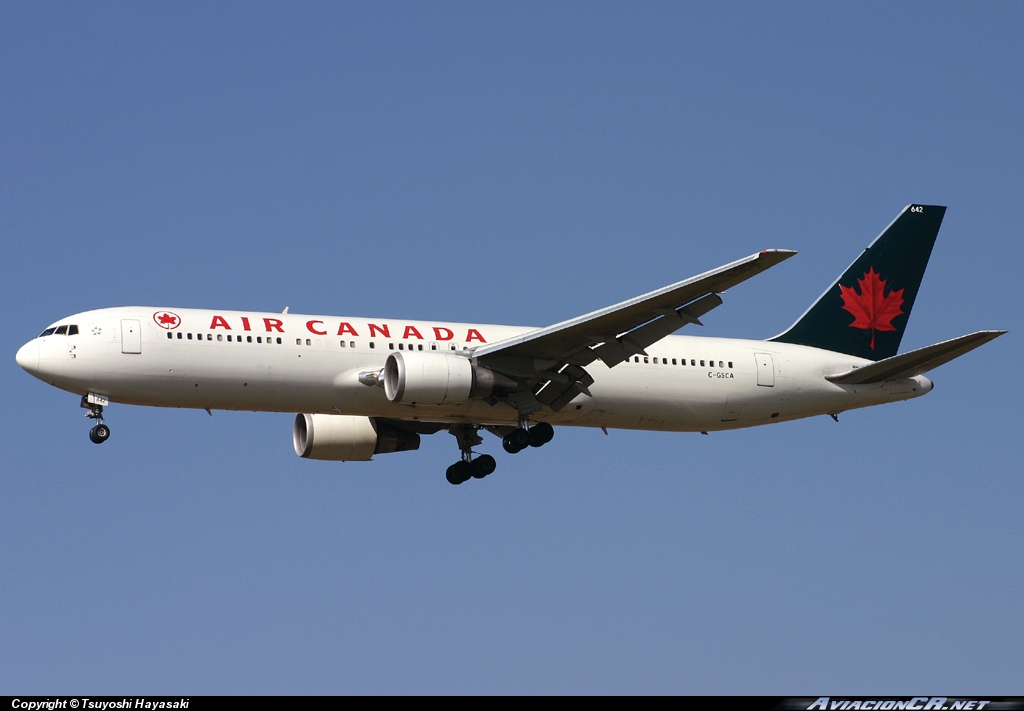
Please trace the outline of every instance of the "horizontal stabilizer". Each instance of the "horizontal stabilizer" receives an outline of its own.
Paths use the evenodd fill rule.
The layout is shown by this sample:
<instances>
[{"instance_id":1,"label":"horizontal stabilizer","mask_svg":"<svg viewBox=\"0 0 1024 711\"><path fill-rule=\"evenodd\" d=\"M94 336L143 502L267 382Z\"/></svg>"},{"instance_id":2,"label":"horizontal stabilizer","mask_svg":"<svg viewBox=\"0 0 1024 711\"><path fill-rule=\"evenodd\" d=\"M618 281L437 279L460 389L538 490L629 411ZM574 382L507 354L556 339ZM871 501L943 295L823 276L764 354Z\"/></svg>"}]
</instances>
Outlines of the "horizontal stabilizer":
<instances>
[{"instance_id":1,"label":"horizontal stabilizer","mask_svg":"<svg viewBox=\"0 0 1024 711\"><path fill-rule=\"evenodd\" d=\"M982 331L966 335L906 353L890 357L865 366L838 374L825 376L830 382L847 385L875 383L920 375L946 363L1006 333L1006 331Z\"/></svg>"}]
</instances>

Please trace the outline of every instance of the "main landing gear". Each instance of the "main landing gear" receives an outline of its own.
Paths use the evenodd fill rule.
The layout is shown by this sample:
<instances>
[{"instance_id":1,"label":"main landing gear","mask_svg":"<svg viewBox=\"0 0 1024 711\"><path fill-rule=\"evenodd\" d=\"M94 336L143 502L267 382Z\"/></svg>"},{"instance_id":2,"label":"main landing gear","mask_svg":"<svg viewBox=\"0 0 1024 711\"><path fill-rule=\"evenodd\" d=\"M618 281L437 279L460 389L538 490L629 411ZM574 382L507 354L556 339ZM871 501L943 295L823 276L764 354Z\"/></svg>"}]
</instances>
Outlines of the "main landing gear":
<instances>
[{"instance_id":1,"label":"main landing gear","mask_svg":"<svg viewBox=\"0 0 1024 711\"><path fill-rule=\"evenodd\" d=\"M528 447L539 447L552 440L554 433L554 429L549 423L541 422L530 428L522 426L511 431L503 437L502 444L505 451L511 454L517 453Z\"/></svg>"},{"instance_id":2,"label":"main landing gear","mask_svg":"<svg viewBox=\"0 0 1024 711\"><path fill-rule=\"evenodd\" d=\"M482 479L495 471L496 467L496 460L490 455L485 454L474 457L472 447L481 444L483 440L478 433L479 427L467 425L457 425L449 428L449 432L455 436L462 454L461 460L447 468L446 475L448 482L454 485L462 484L472 478Z\"/></svg>"},{"instance_id":3,"label":"main landing gear","mask_svg":"<svg viewBox=\"0 0 1024 711\"><path fill-rule=\"evenodd\" d=\"M92 442L100 445L110 437L110 428L104 424L102 414L105 405L109 404L109 400L104 396L90 393L82 398L81 403L81 407L88 410L85 416L90 419L96 420L97 424L90 429L89 433L89 437Z\"/></svg>"},{"instance_id":4,"label":"main landing gear","mask_svg":"<svg viewBox=\"0 0 1024 711\"><path fill-rule=\"evenodd\" d=\"M496 468L496 461L493 456L485 454L472 459L464 458L449 467L446 472L446 478L448 482L454 485L462 484L472 478L481 479L492 473Z\"/></svg>"},{"instance_id":5,"label":"main landing gear","mask_svg":"<svg viewBox=\"0 0 1024 711\"><path fill-rule=\"evenodd\" d=\"M461 460L450 466L446 472L447 481L454 485L462 484L472 478L482 479L495 471L496 462L493 456L485 454L475 456L471 448L482 443L482 439L478 433L480 427L475 425L452 425L448 431L456 437L462 454ZM521 426L510 431L502 438L503 448L510 453L516 453L528 447L539 447L550 441L554 435L554 429L549 423L541 422L530 428L524 420Z\"/></svg>"}]
</instances>

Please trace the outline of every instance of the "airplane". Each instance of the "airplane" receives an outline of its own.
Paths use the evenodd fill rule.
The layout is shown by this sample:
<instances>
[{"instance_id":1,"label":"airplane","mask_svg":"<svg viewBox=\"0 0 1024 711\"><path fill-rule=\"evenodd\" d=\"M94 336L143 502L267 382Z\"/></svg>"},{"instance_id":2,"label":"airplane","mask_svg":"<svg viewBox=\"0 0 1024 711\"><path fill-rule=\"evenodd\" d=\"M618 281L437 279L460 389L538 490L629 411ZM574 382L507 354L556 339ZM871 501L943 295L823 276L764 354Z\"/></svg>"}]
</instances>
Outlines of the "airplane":
<instances>
[{"instance_id":1,"label":"airplane","mask_svg":"<svg viewBox=\"0 0 1024 711\"><path fill-rule=\"evenodd\" d=\"M686 325L703 325L700 319L723 302L721 293L795 255L792 250L766 250L614 305L543 328L409 320L343 317L157 307L106 308L78 313L53 323L16 353L19 366L44 382L81 396L93 443L104 443L111 433L102 416L109 403L182 408L294 412L293 445L299 457L322 460L367 461L374 455L419 449L421 436L445 430L455 436L462 457L445 472L451 485L489 476L496 468L495 457L475 452L485 430L499 437L510 455L551 441L556 426L699 432L730 430L823 415L919 397L934 387L923 374L1002 335L1005 331L980 331L898 355L898 350L946 207L909 204L789 329L767 341L670 335Z\"/></svg>"}]
</instances>

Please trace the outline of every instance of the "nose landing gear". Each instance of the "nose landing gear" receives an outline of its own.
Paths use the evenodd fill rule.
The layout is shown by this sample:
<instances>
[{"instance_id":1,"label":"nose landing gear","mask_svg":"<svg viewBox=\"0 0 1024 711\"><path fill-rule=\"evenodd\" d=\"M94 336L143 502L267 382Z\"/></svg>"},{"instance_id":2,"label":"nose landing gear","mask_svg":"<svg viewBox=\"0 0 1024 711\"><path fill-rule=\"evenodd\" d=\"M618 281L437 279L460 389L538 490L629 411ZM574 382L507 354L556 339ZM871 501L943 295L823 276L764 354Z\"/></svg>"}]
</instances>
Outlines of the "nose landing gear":
<instances>
[{"instance_id":1,"label":"nose landing gear","mask_svg":"<svg viewBox=\"0 0 1024 711\"><path fill-rule=\"evenodd\" d=\"M85 416L90 419L96 420L97 424L90 429L89 433L89 437L92 442L100 445L110 437L110 428L104 424L102 415L104 407L109 404L109 400L106 396L90 393L81 399L81 407L88 410Z\"/></svg>"}]
</instances>

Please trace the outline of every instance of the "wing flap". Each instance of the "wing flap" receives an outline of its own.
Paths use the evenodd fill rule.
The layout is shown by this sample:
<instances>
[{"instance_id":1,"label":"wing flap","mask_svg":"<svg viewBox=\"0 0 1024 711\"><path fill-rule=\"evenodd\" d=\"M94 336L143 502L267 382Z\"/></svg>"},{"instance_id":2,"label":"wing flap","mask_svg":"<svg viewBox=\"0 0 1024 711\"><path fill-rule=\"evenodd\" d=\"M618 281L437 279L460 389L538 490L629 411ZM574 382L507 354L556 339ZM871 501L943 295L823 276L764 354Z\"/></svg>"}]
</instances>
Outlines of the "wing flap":
<instances>
[{"instance_id":1,"label":"wing flap","mask_svg":"<svg viewBox=\"0 0 1024 711\"><path fill-rule=\"evenodd\" d=\"M1006 331L982 331L966 335L903 354L890 357L865 366L838 374L825 376L830 382L846 385L877 383L889 380L907 378L923 374L975 349L1007 332Z\"/></svg>"}]
</instances>

